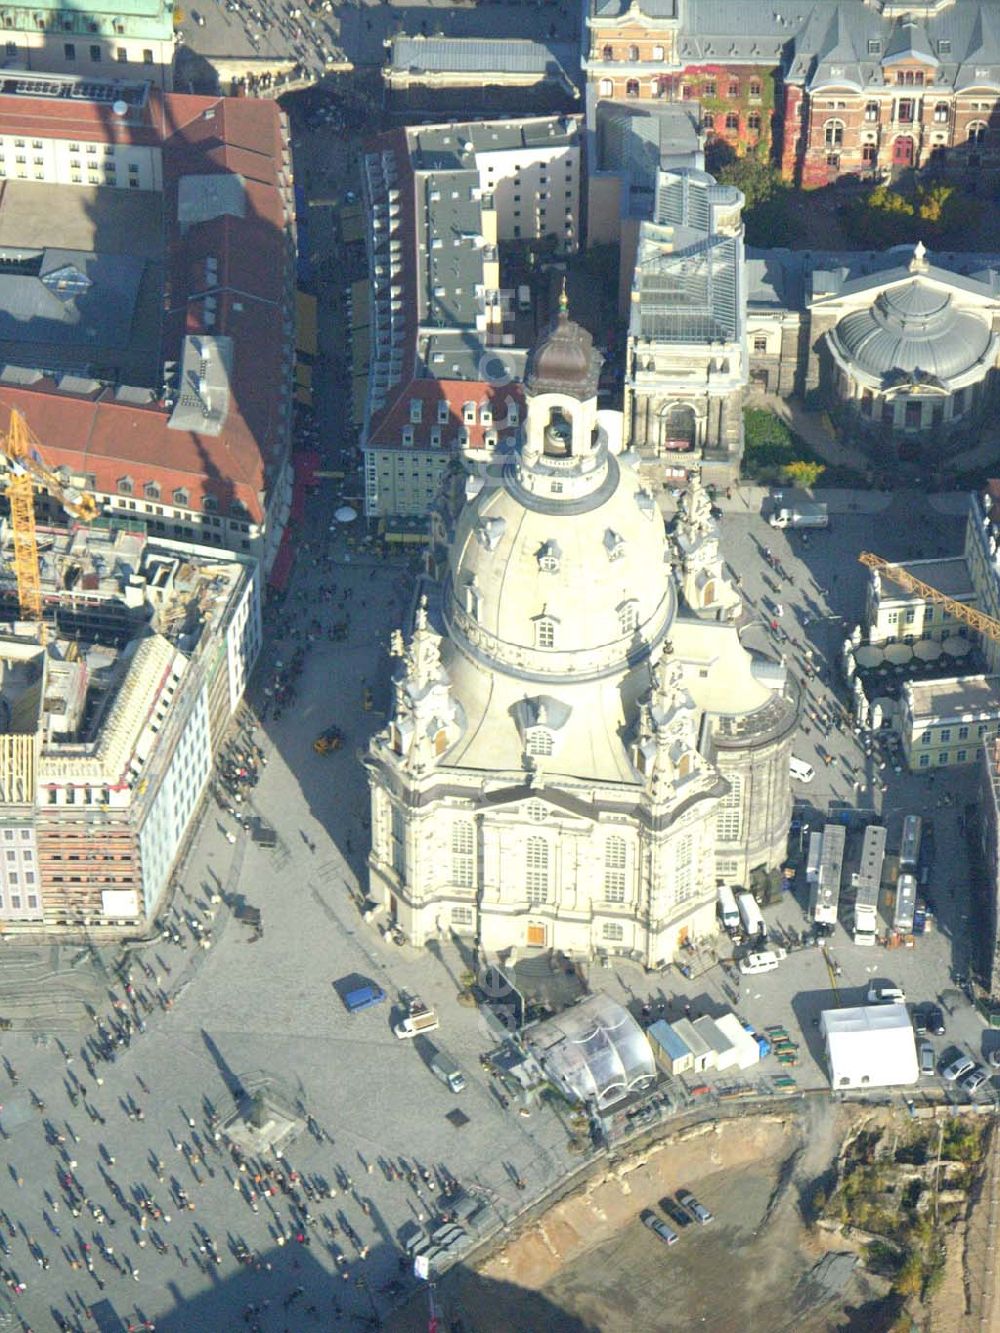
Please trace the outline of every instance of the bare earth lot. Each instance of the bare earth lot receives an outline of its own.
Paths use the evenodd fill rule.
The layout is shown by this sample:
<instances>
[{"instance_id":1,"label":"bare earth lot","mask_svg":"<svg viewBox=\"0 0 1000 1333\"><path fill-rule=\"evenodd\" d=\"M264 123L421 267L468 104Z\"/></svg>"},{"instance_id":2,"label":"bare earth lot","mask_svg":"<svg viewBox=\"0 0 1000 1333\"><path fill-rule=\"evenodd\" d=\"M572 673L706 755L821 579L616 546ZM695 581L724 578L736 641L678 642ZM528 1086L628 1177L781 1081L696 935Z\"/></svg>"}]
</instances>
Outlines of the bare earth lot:
<instances>
[{"instance_id":1,"label":"bare earth lot","mask_svg":"<svg viewBox=\"0 0 1000 1333\"><path fill-rule=\"evenodd\" d=\"M449 1274L438 1290L441 1313L468 1333L505 1329L576 1333L659 1333L666 1329L710 1328L716 1333L750 1329L807 1331L849 1326L849 1311L883 1295L885 1288L858 1269L838 1294L805 1279L827 1250L843 1251L844 1242L808 1232L801 1222L799 1200L834 1157L847 1122L843 1111L824 1100L796 1113L724 1122L668 1139L611 1170L550 1210L539 1222L487 1261L478 1272L463 1269ZM685 1186L692 1188L716 1217L707 1228L688 1226L670 1250L641 1224L638 1213ZM427 1305L416 1306L388 1325L398 1332L421 1329Z\"/></svg>"}]
</instances>

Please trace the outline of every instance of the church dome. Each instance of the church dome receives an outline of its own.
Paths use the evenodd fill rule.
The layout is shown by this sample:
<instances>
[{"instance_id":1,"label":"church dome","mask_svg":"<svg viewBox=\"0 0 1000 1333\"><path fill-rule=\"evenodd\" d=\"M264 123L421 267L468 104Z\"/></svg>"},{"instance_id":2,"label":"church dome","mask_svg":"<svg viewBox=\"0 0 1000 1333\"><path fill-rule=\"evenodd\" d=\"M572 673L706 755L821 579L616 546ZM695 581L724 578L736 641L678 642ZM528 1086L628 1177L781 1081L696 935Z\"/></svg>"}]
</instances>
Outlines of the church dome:
<instances>
[{"instance_id":1,"label":"church dome","mask_svg":"<svg viewBox=\"0 0 1000 1333\"><path fill-rule=\"evenodd\" d=\"M565 490L559 470L564 460L538 459L533 467L518 456L508 462L499 480L492 478L458 516L444 601L451 638L466 652L491 669L530 680L582 681L628 670L663 642L675 612L675 594L663 521L654 499L644 488L628 456L611 457L602 449L596 458L576 466L593 465L586 491L571 488L574 460L565 460ZM553 485L538 487L540 474Z\"/></svg>"},{"instance_id":2,"label":"church dome","mask_svg":"<svg viewBox=\"0 0 1000 1333\"><path fill-rule=\"evenodd\" d=\"M989 348L992 336L988 323L971 313L956 309L950 294L915 277L909 283L883 291L869 308L846 315L833 330L832 340L843 361L879 379L901 374L907 376L929 376L942 381L952 379L974 366Z\"/></svg>"},{"instance_id":3,"label":"church dome","mask_svg":"<svg viewBox=\"0 0 1000 1333\"><path fill-rule=\"evenodd\" d=\"M594 347L591 334L570 318L563 298L557 318L531 351L525 378L526 387L530 393L559 393L583 400L596 396L603 357Z\"/></svg>"}]
</instances>

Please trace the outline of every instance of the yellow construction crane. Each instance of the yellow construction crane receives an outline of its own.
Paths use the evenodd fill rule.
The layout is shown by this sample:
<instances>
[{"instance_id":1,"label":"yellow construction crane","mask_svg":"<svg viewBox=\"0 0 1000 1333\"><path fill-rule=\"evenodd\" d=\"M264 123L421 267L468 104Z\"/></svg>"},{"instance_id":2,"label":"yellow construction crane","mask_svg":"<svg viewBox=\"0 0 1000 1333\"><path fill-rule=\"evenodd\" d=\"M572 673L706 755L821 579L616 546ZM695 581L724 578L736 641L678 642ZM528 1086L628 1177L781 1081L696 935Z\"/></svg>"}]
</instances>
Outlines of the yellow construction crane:
<instances>
[{"instance_id":1,"label":"yellow construction crane","mask_svg":"<svg viewBox=\"0 0 1000 1333\"><path fill-rule=\"evenodd\" d=\"M99 507L94 496L67 483L44 462L40 443L30 429L24 416L11 408L8 431L0 435L0 455L9 467L6 490L10 505L14 550L14 559L21 615L41 624L43 617L42 594L34 510L35 486L57 499L69 516L89 523L98 515Z\"/></svg>"},{"instance_id":2,"label":"yellow construction crane","mask_svg":"<svg viewBox=\"0 0 1000 1333\"><path fill-rule=\"evenodd\" d=\"M915 593L926 600L947 610L954 619L967 625L992 640L1000 642L1000 621L962 602L950 597L915 577L899 565L889 562L870 552L861 552L858 558L863 565L889 579L907 592Z\"/></svg>"}]
</instances>

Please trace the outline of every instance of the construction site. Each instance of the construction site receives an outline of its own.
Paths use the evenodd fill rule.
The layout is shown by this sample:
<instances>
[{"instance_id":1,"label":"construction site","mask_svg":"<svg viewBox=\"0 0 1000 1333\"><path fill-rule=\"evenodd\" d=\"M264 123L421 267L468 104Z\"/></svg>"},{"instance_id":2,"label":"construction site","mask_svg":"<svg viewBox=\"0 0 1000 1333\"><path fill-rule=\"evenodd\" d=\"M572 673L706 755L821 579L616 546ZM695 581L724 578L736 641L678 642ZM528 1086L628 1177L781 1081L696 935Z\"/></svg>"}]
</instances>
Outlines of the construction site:
<instances>
[{"instance_id":1,"label":"construction site","mask_svg":"<svg viewBox=\"0 0 1000 1333\"><path fill-rule=\"evenodd\" d=\"M10 429L0 440L0 456L10 516L0 523L0 905L0 930L9 935L87 930L101 936L135 932L150 917L167 886L208 783L216 750L241 699L262 639L257 563L248 557L150 537L142 526L104 520L93 496L74 488L64 472L52 471L22 415L12 411ZM34 512L36 494L47 497L65 510L68 526L40 526Z\"/></svg>"}]
</instances>

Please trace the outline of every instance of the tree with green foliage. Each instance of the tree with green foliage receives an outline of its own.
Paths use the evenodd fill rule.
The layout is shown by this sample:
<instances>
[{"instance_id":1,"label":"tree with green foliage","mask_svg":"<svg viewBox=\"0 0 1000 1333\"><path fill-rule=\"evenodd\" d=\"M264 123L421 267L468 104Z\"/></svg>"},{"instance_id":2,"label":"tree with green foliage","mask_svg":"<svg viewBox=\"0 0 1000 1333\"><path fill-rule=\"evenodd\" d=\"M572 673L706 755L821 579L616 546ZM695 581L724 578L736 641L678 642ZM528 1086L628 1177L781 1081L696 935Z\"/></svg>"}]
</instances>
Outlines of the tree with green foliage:
<instances>
[{"instance_id":1,"label":"tree with green foliage","mask_svg":"<svg viewBox=\"0 0 1000 1333\"><path fill-rule=\"evenodd\" d=\"M752 245L775 246L787 244L791 231L788 213L788 186L781 177L779 169L763 152L751 150L740 156L732 155L718 166L716 174L720 183L732 185L742 192L746 201L744 215L747 242Z\"/></svg>"}]
</instances>

